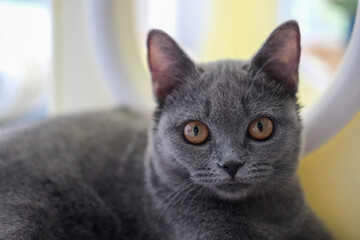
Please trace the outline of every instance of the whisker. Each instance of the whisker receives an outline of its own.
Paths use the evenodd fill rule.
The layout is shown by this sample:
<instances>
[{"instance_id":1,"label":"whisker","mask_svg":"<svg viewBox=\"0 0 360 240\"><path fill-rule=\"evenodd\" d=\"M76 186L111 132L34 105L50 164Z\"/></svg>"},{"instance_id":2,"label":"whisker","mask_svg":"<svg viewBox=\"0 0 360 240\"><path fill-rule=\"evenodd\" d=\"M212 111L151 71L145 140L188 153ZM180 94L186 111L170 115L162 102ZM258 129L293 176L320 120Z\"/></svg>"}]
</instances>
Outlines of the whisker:
<instances>
[{"instance_id":1,"label":"whisker","mask_svg":"<svg viewBox=\"0 0 360 240\"><path fill-rule=\"evenodd\" d=\"M185 215L186 217L188 214L188 212L191 206L191 205L196 197L200 191L201 188L202 190L202 186L199 186L199 188L197 192L194 196L190 202Z\"/></svg>"},{"instance_id":2,"label":"whisker","mask_svg":"<svg viewBox=\"0 0 360 240\"><path fill-rule=\"evenodd\" d=\"M156 229L158 224L158 223L161 218L161 217L167 208L167 206L169 206L170 203L171 205L172 200L176 198L179 194L188 188L192 186L192 185L191 181L190 183L184 184L179 190L175 191L170 194L169 195L173 195L172 196L169 201L166 205L166 206L164 206L157 219L155 226ZM161 206L164 202L167 197L168 199L168 196L161 202ZM176 193L175 195L174 197L174 193Z\"/></svg>"}]
</instances>

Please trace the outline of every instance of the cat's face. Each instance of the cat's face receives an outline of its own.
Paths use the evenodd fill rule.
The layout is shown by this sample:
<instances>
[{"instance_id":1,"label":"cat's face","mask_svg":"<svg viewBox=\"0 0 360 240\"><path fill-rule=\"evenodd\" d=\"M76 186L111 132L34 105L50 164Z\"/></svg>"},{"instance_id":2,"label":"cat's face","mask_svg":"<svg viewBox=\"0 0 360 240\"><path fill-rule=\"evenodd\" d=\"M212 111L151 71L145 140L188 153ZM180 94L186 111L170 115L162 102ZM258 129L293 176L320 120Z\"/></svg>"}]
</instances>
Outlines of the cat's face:
<instances>
[{"instance_id":1,"label":"cat's face","mask_svg":"<svg viewBox=\"0 0 360 240\"><path fill-rule=\"evenodd\" d=\"M297 70L300 51L298 29L296 23L291 22L278 28L251 62L229 61L222 61L195 67L171 39L164 35L160 35L162 44L167 50L151 49L157 43L151 43L151 35L149 39L149 62L152 72L155 94L159 103L159 109L153 129L152 138L155 165L158 173L171 184L179 185L176 181L191 181L194 185L198 185L222 198L231 199L239 199L255 192L261 192L280 187L292 177L296 168L300 147L301 124L298 115L298 108L295 95L297 82ZM276 48L280 42L273 43L272 41L281 41L282 46ZM159 69L164 69L163 75ZM273 72L279 70L283 73Z\"/></svg>"}]
</instances>

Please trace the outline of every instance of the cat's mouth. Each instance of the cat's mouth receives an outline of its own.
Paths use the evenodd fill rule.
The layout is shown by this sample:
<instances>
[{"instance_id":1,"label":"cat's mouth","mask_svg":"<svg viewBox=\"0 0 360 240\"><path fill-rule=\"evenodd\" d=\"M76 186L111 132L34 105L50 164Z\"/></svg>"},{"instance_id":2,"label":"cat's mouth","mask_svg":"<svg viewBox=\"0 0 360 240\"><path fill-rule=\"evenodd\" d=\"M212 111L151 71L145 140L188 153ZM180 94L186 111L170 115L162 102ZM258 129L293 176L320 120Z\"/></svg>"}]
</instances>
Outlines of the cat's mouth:
<instances>
[{"instance_id":1,"label":"cat's mouth","mask_svg":"<svg viewBox=\"0 0 360 240\"><path fill-rule=\"evenodd\" d=\"M251 184L247 183L242 183L237 181L231 180L230 180L223 183L215 185L216 187L217 188L223 190L223 191L234 192L248 188Z\"/></svg>"},{"instance_id":2,"label":"cat's mouth","mask_svg":"<svg viewBox=\"0 0 360 240\"><path fill-rule=\"evenodd\" d=\"M206 179L206 181L201 181L200 177L197 177L192 180L196 183L196 184L206 188L207 189L211 192L224 199L235 200L243 198L247 196L253 189L256 184L254 181L250 181L246 179L234 178L212 179Z\"/></svg>"},{"instance_id":3,"label":"cat's mouth","mask_svg":"<svg viewBox=\"0 0 360 240\"><path fill-rule=\"evenodd\" d=\"M229 199L233 199L233 200L242 198L246 196L249 188L251 187L251 183L244 183L237 181L233 180L229 180L219 183L215 184L212 186L212 190L218 195L223 198Z\"/></svg>"}]
</instances>

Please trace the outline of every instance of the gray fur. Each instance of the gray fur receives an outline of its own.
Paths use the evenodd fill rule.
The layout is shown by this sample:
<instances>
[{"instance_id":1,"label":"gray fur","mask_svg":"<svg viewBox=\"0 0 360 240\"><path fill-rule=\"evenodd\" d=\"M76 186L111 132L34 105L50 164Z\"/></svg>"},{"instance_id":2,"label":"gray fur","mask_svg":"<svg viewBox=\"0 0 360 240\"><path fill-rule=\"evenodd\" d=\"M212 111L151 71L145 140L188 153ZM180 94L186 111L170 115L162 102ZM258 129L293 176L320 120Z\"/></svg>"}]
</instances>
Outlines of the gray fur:
<instances>
[{"instance_id":1,"label":"gray fur","mask_svg":"<svg viewBox=\"0 0 360 240\"><path fill-rule=\"evenodd\" d=\"M153 121L146 116L124 109L51 119L25 128L0 135L0 239L103 239L243 239L332 239L327 231L306 205L300 185L295 173L299 159L301 126L296 96L292 94L279 82L269 81L269 77L250 62L225 60L199 66L188 75L180 87L173 90L155 111ZM211 138L203 145L192 145L183 140L182 127L188 120L200 120L210 128ZM268 141L255 141L246 134L249 123L259 116L272 117L276 126L275 133ZM231 189L216 186L226 181L230 176L216 164L229 160L246 162L235 177L244 185Z\"/></svg>"}]
</instances>

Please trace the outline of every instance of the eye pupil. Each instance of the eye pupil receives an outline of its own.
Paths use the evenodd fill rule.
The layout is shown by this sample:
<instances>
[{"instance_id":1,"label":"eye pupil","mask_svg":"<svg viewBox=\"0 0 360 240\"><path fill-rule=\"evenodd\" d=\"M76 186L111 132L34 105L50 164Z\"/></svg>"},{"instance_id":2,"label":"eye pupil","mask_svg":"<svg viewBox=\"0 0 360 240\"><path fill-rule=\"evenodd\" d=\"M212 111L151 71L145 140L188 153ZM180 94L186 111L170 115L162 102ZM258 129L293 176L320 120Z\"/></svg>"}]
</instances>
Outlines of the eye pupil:
<instances>
[{"instance_id":1,"label":"eye pupil","mask_svg":"<svg viewBox=\"0 0 360 240\"><path fill-rule=\"evenodd\" d=\"M271 136L274 130L274 125L273 121L269 118L265 117L261 117L256 119L251 122L248 128L248 132L251 138L261 141L261 140L265 140Z\"/></svg>"},{"instance_id":2,"label":"eye pupil","mask_svg":"<svg viewBox=\"0 0 360 240\"><path fill-rule=\"evenodd\" d=\"M208 129L202 122L198 121L190 121L186 123L186 124L183 128L183 135L188 143L195 144L195 145L203 143L208 140L209 135L209 131Z\"/></svg>"},{"instance_id":3,"label":"eye pupil","mask_svg":"<svg viewBox=\"0 0 360 240\"><path fill-rule=\"evenodd\" d=\"M198 126L195 126L193 130L194 131L194 135L197 136L199 132L199 130Z\"/></svg>"},{"instance_id":4,"label":"eye pupil","mask_svg":"<svg viewBox=\"0 0 360 240\"><path fill-rule=\"evenodd\" d=\"M257 128L258 128L260 132L263 132L263 126L260 120L257 124Z\"/></svg>"}]
</instances>

